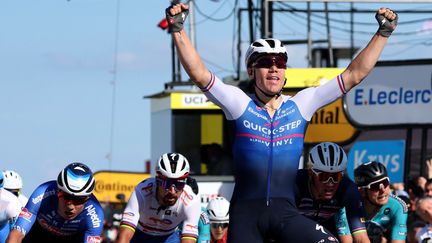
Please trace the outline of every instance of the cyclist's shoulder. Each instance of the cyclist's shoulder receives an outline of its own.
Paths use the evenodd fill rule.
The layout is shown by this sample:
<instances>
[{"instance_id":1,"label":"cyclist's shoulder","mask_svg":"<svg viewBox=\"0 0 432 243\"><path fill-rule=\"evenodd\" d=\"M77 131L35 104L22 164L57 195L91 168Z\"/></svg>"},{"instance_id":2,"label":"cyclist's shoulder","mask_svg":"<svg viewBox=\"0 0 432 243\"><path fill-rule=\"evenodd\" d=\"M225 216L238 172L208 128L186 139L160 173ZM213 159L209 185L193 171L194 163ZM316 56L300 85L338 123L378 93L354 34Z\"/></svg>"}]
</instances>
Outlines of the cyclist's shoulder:
<instances>
[{"instance_id":1,"label":"cyclist's shoulder","mask_svg":"<svg viewBox=\"0 0 432 243\"><path fill-rule=\"evenodd\" d=\"M36 204L40 202L45 199L50 197L56 195L57 191L57 186L56 181L52 180L54 181L48 181L38 186L33 192L29 199L30 200L34 203L32 204Z\"/></svg>"},{"instance_id":2,"label":"cyclist's shoulder","mask_svg":"<svg viewBox=\"0 0 432 243\"><path fill-rule=\"evenodd\" d=\"M203 207L202 206L201 211L199 223L205 225L206 225L210 224L209 215L208 217L207 209Z\"/></svg>"},{"instance_id":3,"label":"cyclist's shoulder","mask_svg":"<svg viewBox=\"0 0 432 243\"><path fill-rule=\"evenodd\" d=\"M390 193L388 202L385 206L392 209L393 212L397 211L396 215L399 215L400 213L407 214L408 212L408 207L406 203L403 200L396 196Z\"/></svg>"},{"instance_id":4,"label":"cyclist's shoulder","mask_svg":"<svg viewBox=\"0 0 432 243\"><path fill-rule=\"evenodd\" d=\"M153 193L153 192L155 189L156 180L153 176L142 181L135 186L135 193L139 194L143 194L145 195Z\"/></svg>"},{"instance_id":5,"label":"cyclist's shoulder","mask_svg":"<svg viewBox=\"0 0 432 243\"><path fill-rule=\"evenodd\" d=\"M1 188L0 191L0 203L14 203L19 202L18 197L17 198L14 194L3 188Z\"/></svg>"},{"instance_id":6,"label":"cyclist's shoulder","mask_svg":"<svg viewBox=\"0 0 432 243\"><path fill-rule=\"evenodd\" d=\"M196 210L202 211L200 205L200 197L194 193L189 185L186 185L183 190L178 200L180 200L185 207L193 207L198 209Z\"/></svg>"}]
</instances>

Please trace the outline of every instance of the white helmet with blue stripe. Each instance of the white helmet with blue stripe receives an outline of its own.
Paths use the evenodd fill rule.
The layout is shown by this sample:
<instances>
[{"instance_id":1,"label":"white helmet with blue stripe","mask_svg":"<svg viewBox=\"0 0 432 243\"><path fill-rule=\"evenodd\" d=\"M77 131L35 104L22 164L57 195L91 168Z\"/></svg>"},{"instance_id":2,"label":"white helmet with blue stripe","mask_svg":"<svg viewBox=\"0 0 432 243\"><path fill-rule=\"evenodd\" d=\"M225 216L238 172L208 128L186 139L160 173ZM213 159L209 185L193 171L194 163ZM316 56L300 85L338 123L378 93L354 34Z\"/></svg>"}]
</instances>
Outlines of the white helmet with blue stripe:
<instances>
[{"instance_id":1,"label":"white helmet with blue stripe","mask_svg":"<svg viewBox=\"0 0 432 243\"><path fill-rule=\"evenodd\" d=\"M63 191L68 194L76 196L87 196L91 195L95 187L95 180L92 172L89 167L81 163L76 162L70 164L63 169L59 174L57 180L57 185L58 189Z\"/></svg>"}]
</instances>

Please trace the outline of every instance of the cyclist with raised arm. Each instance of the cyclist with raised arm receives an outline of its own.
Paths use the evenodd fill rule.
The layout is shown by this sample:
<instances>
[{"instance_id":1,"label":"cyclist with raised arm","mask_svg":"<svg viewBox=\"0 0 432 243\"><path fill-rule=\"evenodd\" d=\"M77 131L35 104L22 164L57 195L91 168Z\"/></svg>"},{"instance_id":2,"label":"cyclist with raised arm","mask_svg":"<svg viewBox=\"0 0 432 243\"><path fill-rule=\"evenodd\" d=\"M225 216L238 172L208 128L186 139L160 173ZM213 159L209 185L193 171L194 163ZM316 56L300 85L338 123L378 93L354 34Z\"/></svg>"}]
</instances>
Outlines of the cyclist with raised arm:
<instances>
[{"instance_id":1,"label":"cyclist with raised arm","mask_svg":"<svg viewBox=\"0 0 432 243\"><path fill-rule=\"evenodd\" d=\"M211 200L210 200L207 206L207 209L211 225L211 243L226 243L227 241L229 221L229 209L230 203L223 197L217 197Z\"/></svg>"},{"instance_id":2,"label":"cyclist with raised arm","mask_svg":"<svg viewBox=\"0 0 432 243\"><path fill-rule=\"evenodd\" d=\"M185 183L189 174L189 164L186 158L182 155L178 153L165 153L159 159L156 168L156 176L145 180L141 182L137 185L130 198L124 211L122 220L120 224L120 231L117 243L138 242L161 243L194 243L198 237L198 223L200 216L200 202L199 197L194 194L191 188ZM183 226L181 232L177 229L183 222Z\"/></svg>"},{"instance_id":3,"label":"cyclist with raised arm","mask_svg":"<svg viewBox=\"0 0 432 243\"><path fill-rule=\"evenodd\" d=\"M103 210L98 201L92 193L95 187L95 181L92 171L85 165L81 163L71 163L64 168L59 174L57 180L53 180L42 184L36 188L30 197L28 202L21 212L16 223L7 240L8 243L25 242L33 243L37 242L50 243L100 243L103 226L104 218Z\"/></svg>"},{"instance_id":4,"label":"cyclist with raised arm","mask_svg":"<svg viewBox=\"0 0 432 243\"><path fill-rule=\"evenodd\" d=\"M16 196L17 196L22 205L22 207L25 207L26 203L27 203L28 199L25 195L24 196L21 190L22 190L23 184L21 176L15 171L11 170L6 170L3 172L5 180L4 184L4 188L12 193Z\"/></svg>"},{"instance_id":5,"label":"cyclist with raised arm","mask_svg":"<svg viewBox=\"0 0 432 243\"><path fill-rule=\"evenodd\" d=\"M258 39L251 44L245 55L245 62L249 78L253 85L254 93L249 96L237 87L225 84L206 68L183 28L183 23L188 13L188 4L180 3L167 7L166 14L169 28L181 62L192 81L202 90L209 100L221 107L227 119L235 125L233 151L235 174L235 186L230 206L229 242L246 242L251 243L262 242L269 237L279 242L331 242L337 240L314 222L300 214L295 206L294 190L296 174L303 148L304 136L307 125L316 110L336 100L362 81L375 65L389 37L396 26L397 16L392 10L385 8L378 9L376 16L380 27L368 44L343 72L335 78L322 85L305 89L293 96L281 95L285 80L285 74L288 57L287 51L278 39Z\"/></svg>"},{"instance_id":6,"label":"cyclist with raised arm","mask_svg":"<svg viewBox=\"0 0 432 243\"><path fill-rule=\"evenodd\" d=\"M365 204L366 213L366 227L368 236L372 243L377 243L381 242L385 232L389 230L391 243L401 243L406 241L407 233L407 224L408 210L406 205L402 200L395 196L390 191L390 182L386 168L382 163L372 161L358 166L354 171L355 181ZM338 226L340 238L350 239L351 235L349 231L349 226L346 219L346 213L342 212L338 221Z\"/></svg>"},{"instance_id":7,"label":"cyclist with raised arm","mask_svg":"<svg viewBox=\"0 0 432 243\"><path fill-rule=\"evenodd\" d=\"M4 177L3 173L0 173L0 243L4 243L16 221L21 211L21 204L17 197L10 192L4 188Z\"/></svg>"},{"instance_id":8,"label":"cyclist with raised arm","mask_svg":"<svg viewBox=\"0 0 432 243\"><path fill-rule=\"evenodd\" d=\"M354 242L370 242L366 232L365 223L365 209L364 209L361 196L358 191L356 184L344 174L347 164L347 157L343 149L339 145L329 142L324 142L315 146L310 150L309 157L309 161L311 168L298 170L296 182L297 187L296 194L296 205L300 212L307 217L319 223L333 234L337 235L335 216L343 209L345 209Z\"/></svg>"}]
</instances>

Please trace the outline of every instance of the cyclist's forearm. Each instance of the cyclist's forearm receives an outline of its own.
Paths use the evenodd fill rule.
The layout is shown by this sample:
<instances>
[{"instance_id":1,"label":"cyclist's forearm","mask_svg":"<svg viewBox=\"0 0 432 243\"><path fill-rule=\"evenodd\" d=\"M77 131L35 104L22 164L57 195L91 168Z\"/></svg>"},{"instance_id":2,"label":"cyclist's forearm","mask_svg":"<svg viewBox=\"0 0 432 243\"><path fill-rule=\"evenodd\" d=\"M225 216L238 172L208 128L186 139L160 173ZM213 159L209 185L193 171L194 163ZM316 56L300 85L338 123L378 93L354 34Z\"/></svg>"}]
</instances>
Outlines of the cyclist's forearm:
<instances>
[{"instance_id":1,"label":"cyclist's forearm","mask_svg":"<svg viewBox=\"0 0 432 243\"><path fill-rule=\"evenodd\" d=\"M21 243L24 238L24 236L20 231L13 229L15 230L12 230L9 234L8 239L7 237L6 243Z\"/></svg>"},{"instance_id":2,"label":"cyclist's forearm","mask_svg":"<svg viewBox=\"0 0 432 243\"><path fill-rule=\"evenodd\" d=\"M192 45L189 38L184 30L179 31L181 32L177 32L171 33L177 50L178 55L183 66L193 82L200 87L205 87L208 83L210 81L211 75L205 66L200 57L195 49Z\"/></svg>"}]
</instances>

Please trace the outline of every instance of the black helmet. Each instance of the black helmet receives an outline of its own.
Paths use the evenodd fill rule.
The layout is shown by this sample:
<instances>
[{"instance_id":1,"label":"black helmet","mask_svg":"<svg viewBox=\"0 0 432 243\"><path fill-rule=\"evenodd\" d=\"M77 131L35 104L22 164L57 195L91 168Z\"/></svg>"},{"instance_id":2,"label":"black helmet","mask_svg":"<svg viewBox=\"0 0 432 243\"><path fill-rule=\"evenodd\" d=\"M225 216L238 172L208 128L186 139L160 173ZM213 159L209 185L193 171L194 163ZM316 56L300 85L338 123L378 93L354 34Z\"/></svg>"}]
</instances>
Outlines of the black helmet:
<instances>
[{"instance_id":1,"label":"black helmet","mask_svg":"<svg viewBox=\"0 0 432 243\"><path fill-rule=\"evenodd\" d=\"M379 180L388 176L386 168L383 164L375 161L371 161L361 165L357 167L354 171L355 182L359 188L360 187L366 186L369 184L375 181Z\"/></svg>"}]
</instances>

